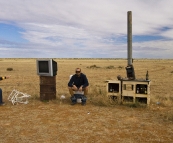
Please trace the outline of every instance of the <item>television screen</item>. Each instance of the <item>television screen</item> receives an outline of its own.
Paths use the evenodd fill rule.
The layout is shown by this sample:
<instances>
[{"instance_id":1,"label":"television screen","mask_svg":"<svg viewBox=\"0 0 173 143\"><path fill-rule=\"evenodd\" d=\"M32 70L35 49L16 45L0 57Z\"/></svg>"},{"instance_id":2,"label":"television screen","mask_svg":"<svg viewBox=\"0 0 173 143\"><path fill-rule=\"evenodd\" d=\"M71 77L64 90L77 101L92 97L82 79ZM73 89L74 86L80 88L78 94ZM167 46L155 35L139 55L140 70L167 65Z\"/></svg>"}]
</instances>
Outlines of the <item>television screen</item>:
<instances>
[{"instance_id":1,"label":"television screen","mask_svg":"<svg viewBox=\"0 0 173 143\"><path fill-rule=\"evenodd\" d=\"M39 73L49 73L49 66L48 61L39 61Z\"/></svg>"},{"instance_id":2,"label":"television screen","mask_svg":"<svg viewBox=\"0 0 173 143\"><path fill-rule=\"evenodd\" d=\"M58 70L57 66L57 62L52 59L38 59L36 60L37 68L37 74L41 76L53 76L57 75L57 68Z\"/></svg>"}]
</instances>

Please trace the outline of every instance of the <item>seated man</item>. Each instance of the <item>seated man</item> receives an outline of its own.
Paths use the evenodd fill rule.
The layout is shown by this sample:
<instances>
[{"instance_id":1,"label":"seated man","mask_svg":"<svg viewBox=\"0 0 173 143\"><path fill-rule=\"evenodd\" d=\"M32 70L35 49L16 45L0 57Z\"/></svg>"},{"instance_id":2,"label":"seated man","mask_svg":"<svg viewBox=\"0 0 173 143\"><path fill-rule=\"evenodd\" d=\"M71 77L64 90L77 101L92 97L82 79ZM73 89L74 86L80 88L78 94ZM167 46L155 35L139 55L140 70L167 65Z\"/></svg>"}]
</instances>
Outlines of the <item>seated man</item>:
<instances>
[{"instance_id":1,"label":"seated man","mask_svg":"<svg viewBox=\"0 0 173 143\"><path fill-rule=\"evenodd\" d=\"M88 80L85 74L81 73L81 69L80 68L76 68L76 74L73 75L70 80L68 84L68 88L71 95L71 97L72 105L76 104L78 98L81 98L82 104L82 105L86 105L86 101L87 97L86 96L88 92L88 84L89 86ZM84 91L84 95L82 94L74 94L74 91L78 91L80 92Z\"/></svg>"},{"instance_id":2,"label":"seated man","mask_svg":"<svg viewBox=\"0 0 173 143\"><path fill-rule=\"evenodd\" d=\"M2 99L2 89L0 87L0 106L3 105L4 105L4 103ZM5 77L7 76L3 77L0 77L0 80L6 79L10 77Z\"/></svg>"}]
</instances>

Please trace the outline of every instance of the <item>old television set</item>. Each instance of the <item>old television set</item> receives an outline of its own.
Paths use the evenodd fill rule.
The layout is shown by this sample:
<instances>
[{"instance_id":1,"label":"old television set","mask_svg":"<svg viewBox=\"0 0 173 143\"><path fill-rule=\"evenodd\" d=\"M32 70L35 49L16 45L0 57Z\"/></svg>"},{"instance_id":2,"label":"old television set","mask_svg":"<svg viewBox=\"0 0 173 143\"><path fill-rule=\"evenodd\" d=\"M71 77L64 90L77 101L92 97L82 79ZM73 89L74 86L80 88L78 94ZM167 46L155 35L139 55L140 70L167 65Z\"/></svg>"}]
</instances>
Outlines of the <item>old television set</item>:
<instances>
[{"instance_id":1,"label":"old television set","mask_svg":"<svg viewBox=\"0 0 173 143\"><path fill-rule=\"evenodd\" d=\"M57 75L58 65L57 67L57 62L52 59L38 59L36 60L37 70L37 75L44 76L53 76Z\"/></svg>"}]
</instances>

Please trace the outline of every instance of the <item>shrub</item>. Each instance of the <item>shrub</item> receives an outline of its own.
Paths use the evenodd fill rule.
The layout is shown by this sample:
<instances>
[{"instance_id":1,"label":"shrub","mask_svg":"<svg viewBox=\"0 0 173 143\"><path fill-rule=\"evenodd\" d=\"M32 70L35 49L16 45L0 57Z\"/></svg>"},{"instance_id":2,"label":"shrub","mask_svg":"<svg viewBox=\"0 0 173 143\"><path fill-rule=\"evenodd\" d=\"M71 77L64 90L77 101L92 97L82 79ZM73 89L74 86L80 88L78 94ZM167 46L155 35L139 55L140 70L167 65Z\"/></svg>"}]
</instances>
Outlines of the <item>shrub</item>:
<instances>
[{"instance_id":1,"label":"shrub","mask_svg":"<svg viewBox=\"0 0 173 143\"><path fill-rule=\"evenodd\" d=\"M119 69L122 69L124 67L122 66L118 66Z\"/></svg>"},{"instance_id":2,"label":"shrub","mask_svg":"<svg viewBox=\"0 0 173 143\"><path fill-rule=\"evenodd\" d=\"M5 70L9 71L13 71L13 68L8 68Z\"/></svg>"},{"instance_id":3,"label":"shrub","mask_svg":"<svg viewBox=\"0 0 173 143\"><path fill-rule=\"evenodd\" d=\"M91 90L90 88L90 92L91 94L89 96L90 102L91 102L96 105L99 106L113 106L117 104L118 103L114 101L108 97L107 98L106 91L107 90L101 89L101 87L92 86Z\"/></svg>"},{"instance_id":4,"label":"shrub","mask_svg":"<svg viewBox=\"0 0 173 143\"><path fill-rule=\"evenodd\" d=\"M86 68L101 68L95 65L92 65Z\"/></svg>"},{"instance_id":5,"label":"shrub","mask_svg":"<svg viewBox=\"0 0 173 143\"><path fill-rule=\"evenodd\" d=\"M107 66L106 69L114 69L116 67L112 66Z\"/></svg>"}]
</instances>

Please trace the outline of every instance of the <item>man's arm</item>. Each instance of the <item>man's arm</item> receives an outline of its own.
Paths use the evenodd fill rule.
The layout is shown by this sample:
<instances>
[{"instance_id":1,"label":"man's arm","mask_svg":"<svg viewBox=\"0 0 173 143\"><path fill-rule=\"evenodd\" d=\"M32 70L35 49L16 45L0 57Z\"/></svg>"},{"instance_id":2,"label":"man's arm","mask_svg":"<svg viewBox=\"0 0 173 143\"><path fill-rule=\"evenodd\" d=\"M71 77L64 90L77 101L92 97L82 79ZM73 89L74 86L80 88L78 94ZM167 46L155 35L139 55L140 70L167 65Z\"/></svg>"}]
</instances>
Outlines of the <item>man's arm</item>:
<instances>
[{"instance_id":1,"label":"man's arm","mask_svg":"<svg viewBox=\"0 0 173 143\"><path fill-rule=\"evenodd\" d=\"M89 84L88 80L86 76L87 75L83 75L84 81L84 83L82 87L84 88L88 86Z\"/></svg>"},{"instance_id":2,"label":"man's arm","mask_svg":"<svg viewBox=\"0 0 173 143\"><path fill-rule=\"evenodd\" d=\"M2 76L4 77L0 77L0 80L8 79L10 77L8 76Z\"/></svg>"},{"instance_id":3,"label":"man's arm","mask_svg":"<svg viewBox=\"0 0 173 143\"><path fill-rule=\"evenodd\" d=\"M74 77L75 76L72 76L68 84L69 87L73 87Z\"/></svg>"}]
</instances>

